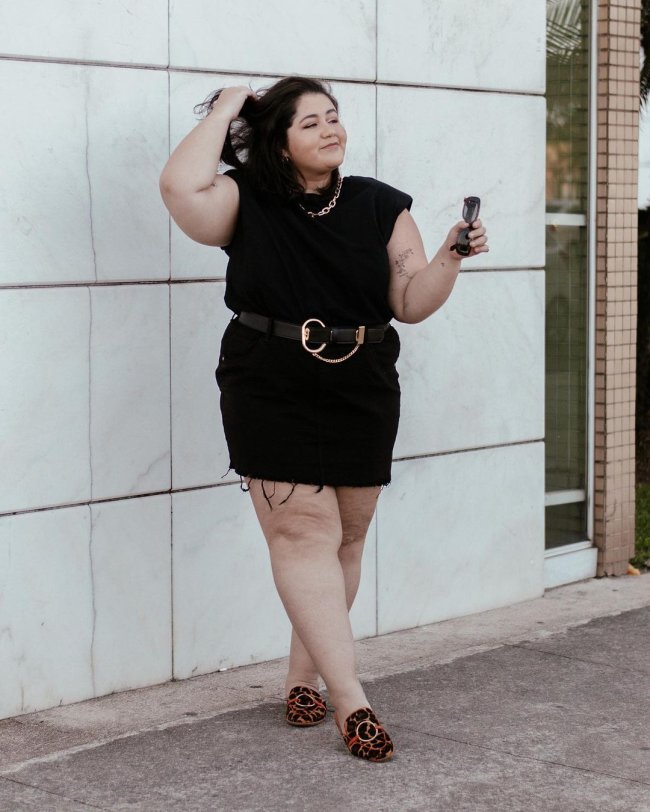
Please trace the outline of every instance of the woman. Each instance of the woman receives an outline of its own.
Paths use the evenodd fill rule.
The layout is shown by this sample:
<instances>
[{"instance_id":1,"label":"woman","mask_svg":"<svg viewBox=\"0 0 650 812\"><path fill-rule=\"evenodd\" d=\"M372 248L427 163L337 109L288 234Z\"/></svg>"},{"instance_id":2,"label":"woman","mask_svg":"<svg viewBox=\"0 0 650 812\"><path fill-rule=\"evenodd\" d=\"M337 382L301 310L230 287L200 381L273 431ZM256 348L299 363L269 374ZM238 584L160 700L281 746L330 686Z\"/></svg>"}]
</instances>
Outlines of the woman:
<instances>
[{"instance_id":1,"label":"woman","mask_svg":"<svg viewBox=\"0 0 650 812\"><path fill-rule=\"evenodd\" d=\"M344 177L339 173L348 137L338 115L338 104L326 84L310 79L289 76L257 94L247 87L227 87L199 107L207 115L173 152L161 176L161 194L174 220L189 237L203 244L223 247L229 256L225 301L235 315L224 333L216 376L221 392L221 411L233 469L245 480L269 550L275 584L293 626L285 693L287 723L305 727L324 720L327 706L318 689L321 675L336 709L334 719L352 755L381 762L393 756L393 743L374 713L357 676L353 637L348 613L358 589L363 545L381 487L390 481L390 467L399 414L399 385L395 365L399 352L399 338L389 319L418 323L438 309L451 293L462 260L453 248L464 221L454 225L432 261L427 262L418 228L410 214L411 197L371 178ZM484 227L477 219L470 232L471 256L488 250ZM236 169L216 174L221 159Z\"/></svg>"}]
</instances>

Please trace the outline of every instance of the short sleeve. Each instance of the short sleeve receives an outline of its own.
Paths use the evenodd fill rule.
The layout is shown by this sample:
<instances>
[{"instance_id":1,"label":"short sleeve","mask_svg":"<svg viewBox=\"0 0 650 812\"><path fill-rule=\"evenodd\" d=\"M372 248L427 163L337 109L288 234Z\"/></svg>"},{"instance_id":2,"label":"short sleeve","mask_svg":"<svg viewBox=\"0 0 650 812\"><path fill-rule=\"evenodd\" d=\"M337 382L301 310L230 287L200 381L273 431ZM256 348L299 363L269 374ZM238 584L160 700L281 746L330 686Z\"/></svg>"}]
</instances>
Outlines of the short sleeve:
<instances>
[{"instance_id":1,"label":"short sleeve","mask_svg":"<svg viewBox=\"0 0 650 812\"><path fill-rule=\"evenodd\" d=\"M237 184L239 188L240 194L240 202L241 200L243 181L243 176L241 171L235 168L231 168L224 172L223 174L233 179ZM228 245L220 246L221 250L223 250L229 258L231 253L232 240Z\"/></svg>"},{"instance_id":2,"label":"short sleeve","mask_svg":"<svg viewBox=\"0 0 650 812\"><path fill-rule=\"evenodd\" d=\"M377 219L382 237L385 244L389 242L397 219L404 209L410 210L413 200L411 196L387 184L382 183L378 183L376 199L376 211Z\"/></svg>"}]
</instances>

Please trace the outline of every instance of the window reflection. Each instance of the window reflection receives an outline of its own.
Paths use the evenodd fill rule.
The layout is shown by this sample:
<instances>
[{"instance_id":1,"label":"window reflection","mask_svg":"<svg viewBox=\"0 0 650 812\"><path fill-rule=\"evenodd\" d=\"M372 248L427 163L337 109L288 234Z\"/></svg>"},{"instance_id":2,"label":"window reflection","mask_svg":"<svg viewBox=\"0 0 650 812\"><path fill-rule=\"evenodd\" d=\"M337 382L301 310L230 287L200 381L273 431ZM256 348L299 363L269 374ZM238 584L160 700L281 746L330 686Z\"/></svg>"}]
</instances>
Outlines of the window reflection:
<instances>
[{"instance_id":1,"label":"window reflection","mask_svg":"<svg viewBox=\"0 0 650 812\"><path fill-rule=\"evenodd\" d=\"M546 182L547 212L586 212L588 189L588 54L588 0L547 0L547 125Z\"/></svg>"},{"instance_id":2,"label":"window reflection","mask_svg":"<svg viewBox=\"0 0 650 812\"><path fill-rule=\"evenodd\" d=\"M546 232L546 492L583 491L586 487L587 459L588 253L587 230L589 159L589 4L588 0L547 0L547 105L546 206L548 213L557 213L559 225L548 225ZM586 539L587 529L585 503L569 503L546 508L547 548ZM579 215L568 222L562 223L562 215Z\"/></svg>"}]
</instances>

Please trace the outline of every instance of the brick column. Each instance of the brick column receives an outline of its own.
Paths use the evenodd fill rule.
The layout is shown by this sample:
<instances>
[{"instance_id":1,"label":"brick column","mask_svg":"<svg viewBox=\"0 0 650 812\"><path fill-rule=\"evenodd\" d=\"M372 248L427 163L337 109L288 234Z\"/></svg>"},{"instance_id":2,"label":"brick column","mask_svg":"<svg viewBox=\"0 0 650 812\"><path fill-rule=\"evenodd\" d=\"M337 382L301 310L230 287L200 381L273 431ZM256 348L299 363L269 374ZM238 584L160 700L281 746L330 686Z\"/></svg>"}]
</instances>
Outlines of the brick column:
<instances>
[{"instance_id":1,"label":"brick column","mask_svg":"<svg viewBox=\"0 0 650 812\"><path fill-rule=\"evenodd\" d=\"M597 575L617 575L626 573L628 561L634 554L635 532L635 416L637 225L637 192L639 91L640 0L600 0L598 26L597 205L595 426L595 470L594 541L599 549Z\"/></svg>"}]
</instances>

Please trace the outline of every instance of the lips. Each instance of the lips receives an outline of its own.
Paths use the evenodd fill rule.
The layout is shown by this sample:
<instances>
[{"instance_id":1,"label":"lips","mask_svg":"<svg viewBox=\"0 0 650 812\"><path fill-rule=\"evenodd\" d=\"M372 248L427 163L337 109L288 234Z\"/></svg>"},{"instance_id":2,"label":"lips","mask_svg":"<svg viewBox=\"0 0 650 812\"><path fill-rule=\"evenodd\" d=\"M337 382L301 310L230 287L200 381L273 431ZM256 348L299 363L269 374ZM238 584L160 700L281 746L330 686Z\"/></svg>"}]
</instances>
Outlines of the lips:
<instances>
[{"instance_id":1,"label":"lips","mask_svg":"<svg viewBox=\"0 0 650 812\"><path fill-rule=\"evenodd\" d=\"M341 145L338 143L333 143L331 144L325 145L325 146L320 149L329 149L338 147Z\"/></svg>"}]
</instances>

